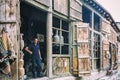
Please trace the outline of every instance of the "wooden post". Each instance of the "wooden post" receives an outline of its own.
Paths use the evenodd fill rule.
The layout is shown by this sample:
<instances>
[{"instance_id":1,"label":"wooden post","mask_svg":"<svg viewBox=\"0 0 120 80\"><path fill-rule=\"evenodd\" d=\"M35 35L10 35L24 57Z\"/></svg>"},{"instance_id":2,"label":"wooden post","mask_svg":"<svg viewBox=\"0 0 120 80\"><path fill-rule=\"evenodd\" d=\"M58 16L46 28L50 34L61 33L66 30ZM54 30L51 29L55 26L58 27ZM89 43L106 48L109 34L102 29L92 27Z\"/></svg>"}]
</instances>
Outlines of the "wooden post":
<instances>
[{"instance_id":1,"label":"wooden post","mask_svg":"<svg viewBox=\"0 0 120 80\"><path fill-rule=\"evenodd\" d=\"M20 78L19 74L20 76L19 71L19 67L20 53L20 0L16 0L16 31L17 35L16 33L17 42L16 40L17 44L16 46L17 56L17 71L16 75L18 76L16 76L17 78L15 79L20 80Z\"/></svg>"},{"instance_id":2,"label":"wooden post","mask_svg":"<svg viewBox=\"0 0 120 80\"><path fill-rule=\"evenodd\" d=\"M52 0L50 0L50 5L49 10L47 16L47 75L50 79L52 76Z\"/></svg>"}]
</instances>

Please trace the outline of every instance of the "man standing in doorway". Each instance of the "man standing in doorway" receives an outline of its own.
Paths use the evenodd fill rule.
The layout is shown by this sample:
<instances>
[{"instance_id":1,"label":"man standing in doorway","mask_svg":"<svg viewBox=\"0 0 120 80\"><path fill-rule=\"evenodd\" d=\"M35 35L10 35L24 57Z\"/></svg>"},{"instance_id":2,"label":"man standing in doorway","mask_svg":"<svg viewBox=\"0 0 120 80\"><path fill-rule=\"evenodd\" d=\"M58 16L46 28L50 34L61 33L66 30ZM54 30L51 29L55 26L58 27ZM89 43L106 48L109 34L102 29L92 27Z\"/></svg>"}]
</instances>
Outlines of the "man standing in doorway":
<instances>
[{"instance_id":1,"label":"man standing in doorway","mask_svg":"<svg viewBox=\"0 0 120 80\"><path fill-rule=\"evenodd\" d=\"M34 37L33 43L31 44L30 45L30 46L25 48L25 50L31 54L32 56L32 72L34 79L36 76L36 65L37 63L38 70L37 71L37 75L38 77L42 77L44 75L42 74L41 61L42 59L40 51L40 46L39 46L37 37Z\"/></svg>"}]
</instances>

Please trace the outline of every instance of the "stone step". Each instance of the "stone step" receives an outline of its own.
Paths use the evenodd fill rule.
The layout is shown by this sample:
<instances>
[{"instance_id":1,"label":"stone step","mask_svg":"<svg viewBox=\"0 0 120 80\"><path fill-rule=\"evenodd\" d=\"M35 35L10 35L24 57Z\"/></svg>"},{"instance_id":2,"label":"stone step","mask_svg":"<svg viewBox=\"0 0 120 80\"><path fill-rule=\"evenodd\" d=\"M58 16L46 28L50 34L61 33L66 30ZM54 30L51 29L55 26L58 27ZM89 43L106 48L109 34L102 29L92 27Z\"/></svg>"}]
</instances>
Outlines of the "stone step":
<instances>
[{"instance_id":1,"label":"stone step","mask_svg":"<svg viewBox=\"0 0 120 80\"><path fill-rule=\"evenodd\" d=\"M68 76L66 77L62 77L50 79L47 77L40 78L28 79L31 80L76 80L76 78L72 76Z\"/></svg>"}]
</instances>

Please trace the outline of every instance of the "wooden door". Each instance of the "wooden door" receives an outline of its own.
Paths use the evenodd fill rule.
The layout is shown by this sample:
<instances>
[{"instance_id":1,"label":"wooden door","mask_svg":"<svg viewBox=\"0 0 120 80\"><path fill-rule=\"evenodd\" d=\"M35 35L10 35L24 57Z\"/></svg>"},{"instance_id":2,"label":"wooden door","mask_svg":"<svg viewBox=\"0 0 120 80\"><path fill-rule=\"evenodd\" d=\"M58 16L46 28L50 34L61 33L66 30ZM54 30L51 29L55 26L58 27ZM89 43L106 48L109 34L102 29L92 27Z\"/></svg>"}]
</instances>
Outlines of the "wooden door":
<instances>
[{"instance_id":1,"label":"wooden door","mask_svg":"<svg viewBox=\"0 0 120 80\"><path fill-rule=\"evenodd\" d=\"M73 25L72 30L72 69L73 75L78 76L78 60L77 47L77 26L75 24L77 23L73 23L72 27Z\"/></svg>"},{"instance_id":2,"label":"wooden door","mask_svg":"<svg viewBox=\"0 0 120 80\"><path fill-rule=\"evenodd\" d=\"M78 24L77 27L77 43L78 47L77 45L78 60L78 73L79 71L78 76L85 75L89 75L90 73L90 61L89 46L89 28L88 24L82 23L83 24Z\"/></svg>"}]
</instances>

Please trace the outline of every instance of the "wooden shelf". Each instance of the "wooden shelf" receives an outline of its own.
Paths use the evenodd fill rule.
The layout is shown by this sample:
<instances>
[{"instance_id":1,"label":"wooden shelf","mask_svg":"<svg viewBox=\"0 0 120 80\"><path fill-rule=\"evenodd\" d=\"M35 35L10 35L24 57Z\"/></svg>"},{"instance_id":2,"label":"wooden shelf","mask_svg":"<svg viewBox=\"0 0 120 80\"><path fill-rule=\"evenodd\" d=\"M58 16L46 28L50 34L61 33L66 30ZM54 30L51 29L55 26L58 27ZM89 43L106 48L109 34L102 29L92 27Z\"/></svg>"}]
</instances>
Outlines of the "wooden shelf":
<instances>
[{"instance_id":1,"label":"wooden shelf","mask_svg":"<svg viewBox=\"0 0 120 80\"><path fill-rule=\"evenodd\" d=\"M81 58L91 58L88 56L81 56L77 58L83 59Z\"/></svg>"},{"instance_id":2,"label":"wooden shelf","mask_svg":"<svg viewBox=\"0 0 120 80\"><path fill-rule=\"evenodd\" d=\"M89 43L89 41L87 40L80 40L82 41L77 41L77 43Z\"/></svg>"},{"instance_id":3,"label":"wooden shelf","mask_svg":"<svg viewBox=\"0 0 120 80\"><path fill-rule=\"evenodd\" d=\"M0 24L7 24L16 23L16 21L14 20L2 21L0 19Z\"/></svg>"},{"instance_id":4,"label":"wooden shelf","mask_svg":"<svg viewBox=\"0 0 120 80\"><path fill-rule=\"evenodd\" d=\"M88 73L90 73L90 71L82 71L84 72L79 72L79 74Z\"/></svg>"}]
</instances>

